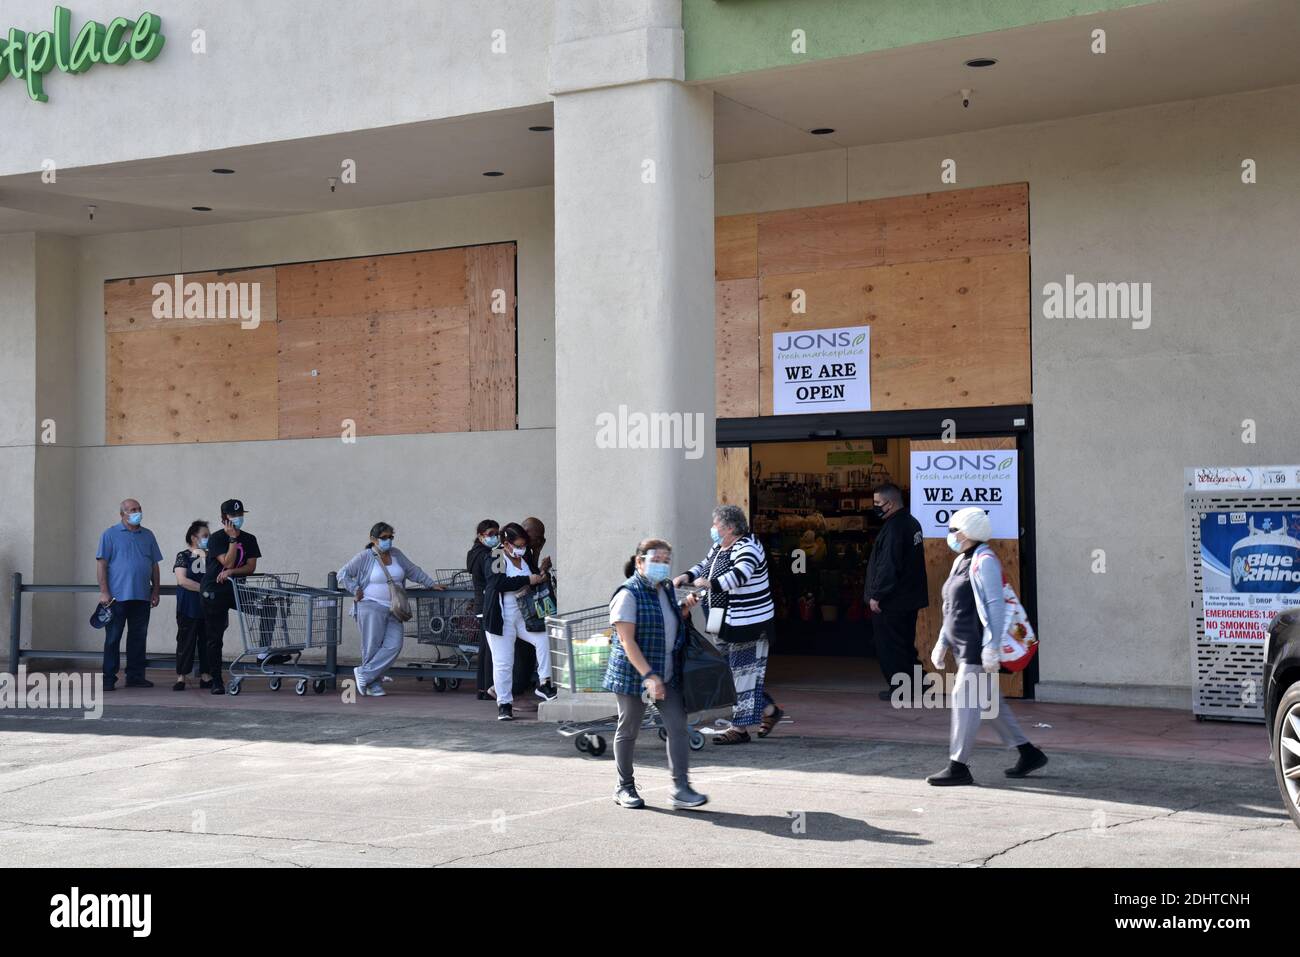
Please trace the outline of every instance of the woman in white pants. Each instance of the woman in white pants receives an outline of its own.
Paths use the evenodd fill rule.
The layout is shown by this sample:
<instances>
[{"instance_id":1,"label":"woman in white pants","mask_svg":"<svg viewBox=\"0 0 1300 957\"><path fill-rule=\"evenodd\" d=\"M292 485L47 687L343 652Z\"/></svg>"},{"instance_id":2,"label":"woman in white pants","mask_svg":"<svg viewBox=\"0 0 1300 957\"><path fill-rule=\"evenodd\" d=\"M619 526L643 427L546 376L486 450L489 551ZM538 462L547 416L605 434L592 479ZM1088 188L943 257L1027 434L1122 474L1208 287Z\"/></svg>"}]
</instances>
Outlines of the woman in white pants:
<instances>
[{"instance_id":1,"label":"woman in white pants","mask_svg":"<svg viewBox=\"0 0 1300 957\"><path fill-rule=\"evenodd\" d=\"M952 696L950 761L946 769L925 779L934 786L973 785L968 760L982 722L987 721L1006 746L1019 749L1018 763L1004 772L1008 777L1021 778L1048 763L1047 756L1027 739L999 690L1000 649L1005 621L1002 566L993 550L986 544L991 536L991 522L981 507L962 509L951 516L947 540L950 548L959 554L943 587L943 624L931 660L936 669L942 672L950 648L959 667Z\"/></svg>"},{"instance_id":2,"label":"woman in white pants","mask_svg":"<svg viewBox=\"0 0 1300 957\"><path fill-rule=\"evenodd\" d=\"M519 524L511 523L501 529L502 552L499 558L486 551L479 556L480 574L484 581L483 624L492 657L494 682L498 706L498 720L513 720L512 701L513 670L516 639L524 640L536 648L539 683L535 693L544 700L554 700L558 693L552 683L548 639L545 631L531 632L525 627L525 613L520 603L531 587L547 581L545 574L532 572L524 555L530 539Z\"/></svg>"},{"instance_id":3,"label":"woman in white pants","mask_svg":"<svg viewBox=\"0 0 1300 957\"><path fill-rule=\"evenodd\" d=\"M370 530L370 543L337 572L339 585L355 597L353 612L362 638L362 661L354 670L358 693L365 696L385 696L382 686L383 675L400 654L403 642L402 624L391 612L389 577L400 586L408 579L429 588L444 589L393 544L395 532L390 523L378 522Z\"/></svg>"}]
</instances>

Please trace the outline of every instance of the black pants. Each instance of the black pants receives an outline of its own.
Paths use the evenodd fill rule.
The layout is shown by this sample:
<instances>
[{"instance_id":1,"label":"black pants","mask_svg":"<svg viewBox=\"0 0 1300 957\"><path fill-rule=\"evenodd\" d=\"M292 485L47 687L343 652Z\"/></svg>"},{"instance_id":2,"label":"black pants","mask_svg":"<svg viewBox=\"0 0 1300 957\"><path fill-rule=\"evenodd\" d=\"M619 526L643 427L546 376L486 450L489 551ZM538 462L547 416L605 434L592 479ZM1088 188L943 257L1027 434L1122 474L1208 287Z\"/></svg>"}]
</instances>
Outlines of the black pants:
<instances>
[{"instance_id":1,"label":"black pants","mask_svg":"<svg viewBox=\"0 0 1300 957\"><path fill-rule=\"evenodd\" d=\"M112 619L105 627L105 639L103 661L104 683L107 688L115 685L120 661L120 644L125 630L126 636L126 678L128 682L145 680L147 632L152 604L147 600L119 600L112 606L114 613Z\"/></svg>"},{"instance_id":2,"label":"black pants","mask_svg":"<svg viewBox=\"0 0 1300 957\"><path fill-rule=\"evenodd\" d=\"M176 672L178 676L186 676L192 672L196 655L199 659L201 672L210 675L208 656L209 652L205 638L205 619L186 617L177 612L177 655Z\"/></svg>"},{"instance_id":3,"label":"black pants","mask_svg":"<svg viewBox=\"0 0 1300 957\"><path fill-rule=\"evenodd\" d=\"M220 598L214 601L204 598L203 602L204 618L204 645L206 649L206 655L201 655L201 660L206 662L207 672L218 683L221 679L223 643L224 635L229 623L229 606Z\"/></svg>"},{"instance_id":4,"label":"black pants","mask_svg":"<svg viewBox=\"0 0 1300 957\"><path fill-rule=\"evenodd\" d=\"M919 663L915 645L916 626L918 614L917 610L897 611L885 610L871 618L874 641L881 669L887 683L891 682L893 675L902 672L911 680L914 666Z\"/></svg>"}]
</instances>

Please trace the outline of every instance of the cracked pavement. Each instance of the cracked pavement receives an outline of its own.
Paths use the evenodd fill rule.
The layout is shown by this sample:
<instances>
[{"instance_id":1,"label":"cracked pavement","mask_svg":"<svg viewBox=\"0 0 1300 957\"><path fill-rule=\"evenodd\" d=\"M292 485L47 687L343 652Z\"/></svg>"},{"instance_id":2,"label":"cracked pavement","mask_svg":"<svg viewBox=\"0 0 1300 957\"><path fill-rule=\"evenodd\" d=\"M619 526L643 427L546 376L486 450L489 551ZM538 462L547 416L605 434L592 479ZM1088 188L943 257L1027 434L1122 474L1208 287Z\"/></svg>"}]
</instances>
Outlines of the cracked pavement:
<instances>
[{"instance_id":1,"label":"cracked pavement","mask_svg":"<svg viewBox=\"0 0 1300 957\"><path fill-rule=\"evenodd\" d=\"M921 779L947 758L941 744L805 738L787 732L750 745L693 752L693 783L712 799L699 811L671 811L663 745L650 733L639 742L638 784L649 808L633 812L613 805L613 758L583 756L550 725L522 721L511 725L394 715L123 706L92 722L65 712L0 712L0 859L10 866L463 866L594 865L711 866L1285 866L1298 860L1300 836L1281 807L1270 767L1055 751L1043 773L1012 783L1000 772L1013 758L990 745L979 748L972 764L979 787L935 789Z\"/></svg>"}]
</instances>

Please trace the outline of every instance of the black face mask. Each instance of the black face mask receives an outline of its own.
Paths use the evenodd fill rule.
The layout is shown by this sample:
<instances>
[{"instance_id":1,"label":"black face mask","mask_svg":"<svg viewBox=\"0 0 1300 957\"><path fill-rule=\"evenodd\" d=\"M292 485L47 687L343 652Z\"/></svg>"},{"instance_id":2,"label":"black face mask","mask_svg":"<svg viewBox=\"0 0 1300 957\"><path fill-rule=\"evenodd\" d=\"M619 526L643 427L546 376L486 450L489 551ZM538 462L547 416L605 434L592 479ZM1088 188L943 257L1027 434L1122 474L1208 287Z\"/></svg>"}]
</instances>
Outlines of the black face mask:
<instances>
[{"instance_id":1,"label":"black face mask","mask_svg":"<svg viewBox=\"0 0 1300 957\"><path fill-rule=\"evenodd\" d=\"M877 506L873 506L872 513L875 517L880 518L885 518L885 513L883 507Z\"/></svg>"}]
</instances>

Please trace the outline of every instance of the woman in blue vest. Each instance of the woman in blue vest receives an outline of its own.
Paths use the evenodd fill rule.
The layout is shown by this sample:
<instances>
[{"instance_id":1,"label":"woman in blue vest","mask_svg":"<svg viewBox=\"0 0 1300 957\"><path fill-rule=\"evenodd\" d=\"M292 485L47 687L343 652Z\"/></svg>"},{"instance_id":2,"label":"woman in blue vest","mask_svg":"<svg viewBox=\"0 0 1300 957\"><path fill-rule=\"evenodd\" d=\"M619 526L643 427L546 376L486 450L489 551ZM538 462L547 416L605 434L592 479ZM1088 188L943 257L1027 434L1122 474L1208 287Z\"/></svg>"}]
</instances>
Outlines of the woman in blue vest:
<instances>
[{"instance_id":1,"label":"woman in blue vest","mask_svg":"<svg viewBox=\"0 0 1300 957\"><path fill-rule=\"evenodd\" d=\"M623 569L628 578L615 592L610 602L610 622L617 636L612 645L603 687L617 695L618 719L613 751L619 780L613 800L624 808L641 808L646 804L636 791L633 770L633 754L649 698L655 702L667 733L668 764L674 782L669 801L675 808L696 808L709 799L691 788L688 776L688 724L679 682L686 636L682 620L687 613L679 607L670 577L671 547L666 541L653 538L642 541Z\"/></svg>"}]
</instances>

